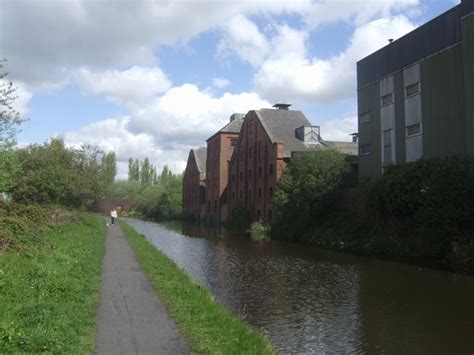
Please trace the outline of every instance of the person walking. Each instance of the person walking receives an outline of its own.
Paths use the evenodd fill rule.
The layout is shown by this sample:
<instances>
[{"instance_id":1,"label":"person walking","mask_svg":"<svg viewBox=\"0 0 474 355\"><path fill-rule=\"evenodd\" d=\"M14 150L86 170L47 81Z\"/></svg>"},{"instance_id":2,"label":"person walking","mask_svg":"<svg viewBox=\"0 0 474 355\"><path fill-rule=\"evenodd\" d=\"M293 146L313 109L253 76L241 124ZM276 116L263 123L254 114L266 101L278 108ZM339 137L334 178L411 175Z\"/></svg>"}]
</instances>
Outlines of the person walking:
<instances>
[{"instance_id":1,"label":"person walking","mask_svg":"<svg viewBox=\"0 0 474 355\"><path fill-rule=\"evenodd\" d=\"M114 207L110 213L111 221L112 226L114 224L116 219L117 219L117 211L115 209Z\"/></svg>"}]
</instances>

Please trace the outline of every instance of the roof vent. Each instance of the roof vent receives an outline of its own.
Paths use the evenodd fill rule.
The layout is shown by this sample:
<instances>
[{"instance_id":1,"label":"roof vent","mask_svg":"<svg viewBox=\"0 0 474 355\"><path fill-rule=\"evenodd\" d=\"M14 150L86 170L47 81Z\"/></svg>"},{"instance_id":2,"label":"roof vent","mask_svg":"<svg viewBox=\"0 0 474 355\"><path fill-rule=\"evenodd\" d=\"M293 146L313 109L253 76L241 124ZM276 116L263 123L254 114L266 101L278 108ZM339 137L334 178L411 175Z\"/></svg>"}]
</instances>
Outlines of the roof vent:
<instances>
[{"instance_id":1,"label":"roof vent","mask_svg":"<svg viewBox=\"0 0 474 355\"><path fill-rule=\"evenodd\" d=\"M272 106L276 108L279 110L289 110L289 107L292 105L290 104L281 103L277 103Z\"/></svg>"},{"instance_id":2,"label":"roof vent","mask_svg":"<svg viewBox=\"0 0 474 355\"><path fill-rule=\"evenodd\" d=\"M359 134L357 133L352 133L350 134L352 137L352 141L353 143L357 143L358 142L358 138Z\"/></svg>"},{"instance_id":3,"label":"roof vent","mask_svg":"<svg viewBox=\"0 0 474 355\"><path fill-rule=\"evenodd\" d=\"M395 40L391 38L387 40L389 41L387 42L391 43Z\"/></svg>"}]
</instances>

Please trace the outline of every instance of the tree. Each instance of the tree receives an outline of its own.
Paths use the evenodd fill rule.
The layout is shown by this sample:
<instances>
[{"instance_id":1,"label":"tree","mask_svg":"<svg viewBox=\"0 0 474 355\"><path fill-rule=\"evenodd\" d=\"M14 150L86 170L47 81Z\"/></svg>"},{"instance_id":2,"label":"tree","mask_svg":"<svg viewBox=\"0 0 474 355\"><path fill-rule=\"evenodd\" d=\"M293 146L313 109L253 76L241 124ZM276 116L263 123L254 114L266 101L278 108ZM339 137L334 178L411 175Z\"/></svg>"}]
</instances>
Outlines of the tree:
<instances>
[{"instance_id":1,"label":"tree","mask_svg":"<svg viewBox=\"0 0 474 355\"><path fill-rule=\"evenodd\" d=\"M20 117L19 113L13 109L13 105L16 98L15 93L16 89L11 81L4 80L8 73L3 71L3 65L4 61L0 61L0 192L10 191L14 184L15 176L18 171L18 167L13 150L16 143L15 138L18 131L18 126L25 120Z\"/></svg>"},{"instance_id":2,"label":"tree","mask_svg":"<svg viewBox=\"0 0 474 355\"><path fill-rule=\"evenodd\" d=\"M285 233L288 233L290 237L299 236L301 232L305 230L310 223L314 223L324 210L325 203L337 187L339 183L342 173L348 169L348 163L346 162L345 155L332 149L307 152L302 152L295 155L276 186L275 196L272 202L276 212L281 229L286 229Z\"/></svg>"},{"instance_id":3,"label":"tree","mask_svg":"<svg viewBox=\"0 0 474 355\"><path fill-rule=\"evenodd\" d=\"M151 165L150 164L149 160L146 156L144 160L141 164L140 178L140 182L145 185L151 185L153 181L153 169L152 171L153 166Z\"/></svg>"}]
</instances>

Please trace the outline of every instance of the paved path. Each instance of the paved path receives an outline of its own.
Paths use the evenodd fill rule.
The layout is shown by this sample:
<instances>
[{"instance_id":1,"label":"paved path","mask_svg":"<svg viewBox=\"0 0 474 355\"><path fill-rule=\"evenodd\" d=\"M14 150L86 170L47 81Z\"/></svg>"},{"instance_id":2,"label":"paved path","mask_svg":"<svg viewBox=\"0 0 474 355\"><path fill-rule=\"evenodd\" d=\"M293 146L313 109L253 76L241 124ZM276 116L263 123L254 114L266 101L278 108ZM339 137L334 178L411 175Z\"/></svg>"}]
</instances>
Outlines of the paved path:
<instances>
[{"instance_id":1,"label":"paved path","mask_svg":"<svg viewBox=\"0 0 474 355\"><path fill-rule=\"evenodd\" d=\"M105 244L106 252L103 262L101 299L99 310L98 330L96 337L95 354L188 354L189 350L183 338L177 330L174 322L167 314L163 305L154 292L141 269L119 225L109 225Z\"/></svg>"}]
</instances>

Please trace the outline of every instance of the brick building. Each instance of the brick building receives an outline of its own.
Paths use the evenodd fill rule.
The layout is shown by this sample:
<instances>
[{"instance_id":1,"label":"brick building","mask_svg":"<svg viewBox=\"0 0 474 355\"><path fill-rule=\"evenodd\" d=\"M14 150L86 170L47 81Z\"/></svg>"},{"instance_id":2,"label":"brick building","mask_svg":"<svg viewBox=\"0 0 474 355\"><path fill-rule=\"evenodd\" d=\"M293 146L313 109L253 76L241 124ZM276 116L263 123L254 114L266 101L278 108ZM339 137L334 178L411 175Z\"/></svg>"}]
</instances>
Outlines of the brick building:
<instances>
[{"instance_id":1,"label":"brick building","mask_svg":"<svg viewBox=\"0 0 474 355\"><path fill-rule=\"evenodd\" d=\"M206 171L207 147L201 147L199 148L190 150L186 167L183 178L183 197L182 210L184 215L192 216L197 220L203 219L205 215L205 198L206 176Z\"/></svg>"},{"instance_id":2,"label":"brick building","mask_svg":"<svg viewBox=\"0 0 474 355\"><path fill-rule=\"evenodd\" d=\"M205 196L206 206L206 222L212 224L216 222L223 222L227 220L228 212L227 187L228 183L228 164L234 150L240 130L242 126L244 114L234 113L230 118L230 122L207 140L206 186L206 192Z\"/></svg>"},{"instance_id":3,"label":"brick building","mask_svg":"<svg viewBox=\"0 0 474 355\"><path fill-rule=\"evenodd\" d=\"M228 193L230 216L236 207L244 207L249 213L252 219L270 223L274 220L272 201L276 183L280 178L293 152L304 151L310 147L335 148L349 155L357 155L357 142L329 142L321 139L319 126L312 126L302 112L287 109L291 105L277 104L275 109L250 110L245 117L238 138L237 145L229 165L229 184Z\"/></svg>"}]
</instances>

